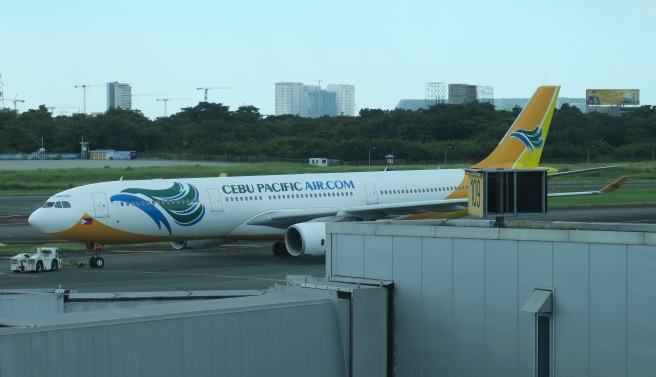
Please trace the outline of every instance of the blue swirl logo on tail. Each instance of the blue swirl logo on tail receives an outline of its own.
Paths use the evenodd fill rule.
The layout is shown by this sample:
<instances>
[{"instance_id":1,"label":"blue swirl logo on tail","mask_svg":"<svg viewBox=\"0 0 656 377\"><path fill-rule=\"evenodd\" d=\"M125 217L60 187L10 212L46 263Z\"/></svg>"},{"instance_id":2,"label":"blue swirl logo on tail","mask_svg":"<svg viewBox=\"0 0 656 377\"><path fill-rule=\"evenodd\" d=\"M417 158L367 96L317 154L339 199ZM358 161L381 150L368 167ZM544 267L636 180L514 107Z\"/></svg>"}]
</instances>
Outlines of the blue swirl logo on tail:
<instances>
[{"instance_id":1,"label":"blue swirl logo on tail","mask_svg":"<svg viewBox=\"0 0 656 377\"><path fill-rule=\"evenodd\" d=\"M196 187L192 185L188 185L188 190L182 184L175 182L172 186L166 189L155 190L140 188L130 188L123 190L119 193L110 197L111 202L117 201L126 203L139 209L149 216L160 229L164 226L170 235L172 235L172 229L165 213L177 224L183 226L190 226L196 224L204 217L205 211L205 206L199 203L199 193Z\"/></svg>"},{"instance_id":2,"label":"blue swirl logo on tail","mask_svg":"<svg viewBox=\"0 0 656 377\"><path fill-rule=\"evenodd\" d=\"M542 148L544 144L543 131L541 125L537 125L534 130L530 130L518 129L510 134L511 137L514 137L521 141L526 147L528 149L534 154L536 149Z\"/></svg>"}]
</instances>

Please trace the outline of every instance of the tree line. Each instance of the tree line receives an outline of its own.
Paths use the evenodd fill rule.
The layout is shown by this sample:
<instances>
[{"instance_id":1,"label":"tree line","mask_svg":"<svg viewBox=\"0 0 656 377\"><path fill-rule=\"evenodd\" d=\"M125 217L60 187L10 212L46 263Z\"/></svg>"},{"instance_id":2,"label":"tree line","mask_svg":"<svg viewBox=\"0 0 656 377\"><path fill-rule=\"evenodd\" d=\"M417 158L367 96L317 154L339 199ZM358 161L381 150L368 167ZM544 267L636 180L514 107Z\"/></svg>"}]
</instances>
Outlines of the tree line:
<instances>
[{"instance_id":1,"label":"tree line","mask_svg":"<svg viewBox=\"0 0 656 377\"><path fill-rule=\"evenodd\" d=\"M79 114L54 116L45 105L20 113L13 110L0 111L0 153L30 153L44 146L48 153L70 153L79 151L82 138L89 143L90 149L108 149L137 151L141 153L169 153L240 156L264 156L295 159L322 157L344 161L364 161L370 156L378 161L389 153L406 160L439 160L447 153L461 160L478 161L492 151L522 109L518 107L511 110L496 110L490 103L473 103L461 105L437 104L427 109L413 110L360 109L358 117L334 117L306 118L293 115L262 116L256 106L242 106L233 111L221 103L200 102L196 106L185 108L176 114L151 120L137 110L112 109L97 116ZM585 160L589 152L591 160L613 161L651 160L656 146L656 106L642 106L620 117L599 113L583 113L576 107L564 103L554 114L543 159Z\"/></svg>"}]
</instances>

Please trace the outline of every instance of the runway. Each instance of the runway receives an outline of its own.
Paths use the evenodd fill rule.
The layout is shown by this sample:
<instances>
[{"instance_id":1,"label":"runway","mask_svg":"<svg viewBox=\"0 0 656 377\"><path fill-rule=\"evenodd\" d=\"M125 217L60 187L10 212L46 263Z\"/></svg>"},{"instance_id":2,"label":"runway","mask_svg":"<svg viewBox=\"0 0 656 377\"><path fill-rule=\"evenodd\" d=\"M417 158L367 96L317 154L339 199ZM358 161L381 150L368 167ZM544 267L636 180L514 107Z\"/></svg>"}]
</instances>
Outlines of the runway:
<instances>
[{"instance_id":1,"label":"runway","mask_svg":"<svg viewBox=\"0 0 656 377\"><path fill-rule=\"evenodd\" d=\"M277 257L272 254L270 242L240 242L209 250L196 250L176 251L160 244L146 250L134 250L128 246L110 247L102 253L107 265L101 269L81 268L66 265L61 271L40 273L13 273L9 268L9 257L0 257L0 287L5 289L48 288L62 287L83 293L104 292L224 290L239 289L266 289L277 283L284 284L286 275L308 275L318 278L325 277L325 257ZM60 241L32 229L27 222L27 217L40 204L46 200L47 196L15 196L11 197L0 197L0 243L9 244L13 243L41 245ZM520 218L541 221L606 222L618 222L656 224L656 207L641 207L637 208L607 208L554 210L545 215ZM73 259L88 263L89 256L84 252L69 253L67 260Z\"/></svg>"}]
</instances>

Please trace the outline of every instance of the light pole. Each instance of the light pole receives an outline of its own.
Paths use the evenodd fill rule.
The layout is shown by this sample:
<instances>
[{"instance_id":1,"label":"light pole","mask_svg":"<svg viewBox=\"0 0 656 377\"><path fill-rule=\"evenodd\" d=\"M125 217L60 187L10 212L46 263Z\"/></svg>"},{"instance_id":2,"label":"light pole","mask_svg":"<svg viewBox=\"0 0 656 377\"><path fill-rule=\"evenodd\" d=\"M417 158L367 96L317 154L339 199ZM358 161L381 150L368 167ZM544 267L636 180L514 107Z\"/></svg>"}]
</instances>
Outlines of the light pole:
<instances>
[{"instance_id":1,"label":"light pole","mask_svg":"<svg viewBox=\"0 0 656 377\"><path fill-rule=\"evenodd\" d=\"M370 167L371 165L371 151L375 149L376 147L374 146L370 148L369 149L368 154L369 158L369 162L368 163Z\"/></svg>"},{"instance_id":2,"label":"light pole","mask_svg":"<svg viewBox=\"0 0 656 377\"><path fill-rule=\"evenodd\" d=\"M450 147L446 147L444 151L444 163L446 166L447 162L447 153L448 149L449 149L453 148L449 146Z\"/></svg>"},{"instance_id":3,"label":"light pole","mask_svg":"<svg viewBox=\"0 0 656 377\"><path fill-rule=\"evenodd\" d=\"M592 145L591 144L588 148L587 153L587 163L591 162L590 161L589 158L590 160L590 149L595 147Z\"/></svg>"}]
</instances>

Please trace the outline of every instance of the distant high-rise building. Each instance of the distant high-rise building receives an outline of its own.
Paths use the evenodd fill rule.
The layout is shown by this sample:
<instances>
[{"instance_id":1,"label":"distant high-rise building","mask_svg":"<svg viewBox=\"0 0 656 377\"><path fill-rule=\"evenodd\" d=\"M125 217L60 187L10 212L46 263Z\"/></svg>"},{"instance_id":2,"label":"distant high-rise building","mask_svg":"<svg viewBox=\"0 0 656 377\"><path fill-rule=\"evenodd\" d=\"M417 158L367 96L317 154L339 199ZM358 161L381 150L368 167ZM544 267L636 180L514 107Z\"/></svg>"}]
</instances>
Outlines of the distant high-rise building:
<instances>
[{"instance_id":1,"label":"distant high-rise building","mask_svg":"<svg viewBox=\"0 0 656 377\"><path fill-rule=\"evenodd\" d=\"M343 84L328 84L327 87L327 91L336 93L336 115L345 116L355 116L355 104L354 93L355 89L353 85Z\"/></svg>"},{"instance_id":2,"label":"distant high-rise building","mask_svg":"<svg viewBox=\"0 0 656 377\"><path fill-rule=\"evenodd\" d=\"M119 108L127 110L131 110L132 105L132 101L131 86L128 84L116 82L107 83L107 109Z\"/></svg>"},{"instance_id":3,"label":"distant high-rise building","mask_svg":"<svg viewBox=\"0 0 656 377\"><path fill-rule=\"evenodd\" d=\"M291 114L306 117L312 117L345 115L354 116L354 86L350 85L328 85L328 90L322 90L320 86L316 85L304 85L299 82L280 82L275 84L275 115Z\"/></svg>"},{"instance_id":4,"label":"distant high-rise building","mask_svg":"<svg viewBox=\"0 0 656 377\"><path fill-rule=\"evenodd\" d=\"M303 99L304 95L303 84L299 82L280 82L275 84L275 115L282 115L286 114L301 115L303 108Z\"/></svg>"},{"instance_id":5,"label":"distant high-rise building","mask_svg":"<svg viewBox=\"0 0 656 377\"><path fill-rule=\"evenodd\" d=\"M299 115L307 117L336 116L337 114L336 97L336 93L324 90L322 90L320 86L314 85L304 85L304 106L303 110Z\"/></svg>"}]
</instances>

